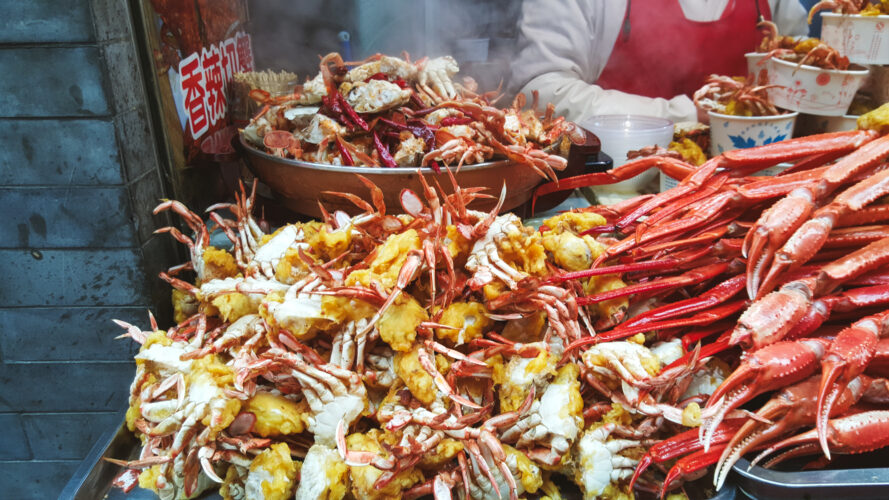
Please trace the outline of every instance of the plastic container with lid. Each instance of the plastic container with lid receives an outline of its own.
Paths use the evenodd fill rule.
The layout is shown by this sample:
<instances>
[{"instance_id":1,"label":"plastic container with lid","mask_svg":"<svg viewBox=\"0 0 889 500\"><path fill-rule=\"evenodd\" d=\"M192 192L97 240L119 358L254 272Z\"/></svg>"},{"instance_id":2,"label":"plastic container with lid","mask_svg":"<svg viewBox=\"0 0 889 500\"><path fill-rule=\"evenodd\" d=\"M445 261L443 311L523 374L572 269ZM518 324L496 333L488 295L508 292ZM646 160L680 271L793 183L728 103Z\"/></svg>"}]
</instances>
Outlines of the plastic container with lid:
<instances>
[{"instance_id":1,"label":"plastic container with lid","mask_svg":"<svg viewBox=\"0 0 889 500\"><path fill-rule=\"evenodd\" d=\"M594 133L601 140L601 150L612 158L615 168L627 162L627 153L648 146L656 145L667 148L673 137L673 121L655 117L639 115L599 115L579 122L580 126ZM635 177L615 184L604 186L597 186L593 188L599 198L604 201L612 198L608 194L628 195L635 194L657 175L657 169L650 169Z\"/></svg>"}]
</instances>

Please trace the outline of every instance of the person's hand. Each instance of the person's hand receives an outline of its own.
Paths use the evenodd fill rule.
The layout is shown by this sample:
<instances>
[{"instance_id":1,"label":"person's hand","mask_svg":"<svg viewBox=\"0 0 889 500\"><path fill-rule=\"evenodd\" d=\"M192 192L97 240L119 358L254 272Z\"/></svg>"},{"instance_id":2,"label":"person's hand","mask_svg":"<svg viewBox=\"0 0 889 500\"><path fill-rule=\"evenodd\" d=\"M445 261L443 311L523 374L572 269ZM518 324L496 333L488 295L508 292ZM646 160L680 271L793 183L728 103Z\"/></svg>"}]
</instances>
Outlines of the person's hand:
<instances>
[{"instance_id":1,"label":"person's hand","mask_svg":"<svg viewBox=\"0 0 889 500\"><path fill-rule=\"evenodd\" d=\"M430 89L441 97L451 99L456 97L456 90L451 79L460 69L457 63L451 56L444 56L427 61L425 65L420 69L418 77L418 84L426 89Z\"/></svg>"}]
</instances>

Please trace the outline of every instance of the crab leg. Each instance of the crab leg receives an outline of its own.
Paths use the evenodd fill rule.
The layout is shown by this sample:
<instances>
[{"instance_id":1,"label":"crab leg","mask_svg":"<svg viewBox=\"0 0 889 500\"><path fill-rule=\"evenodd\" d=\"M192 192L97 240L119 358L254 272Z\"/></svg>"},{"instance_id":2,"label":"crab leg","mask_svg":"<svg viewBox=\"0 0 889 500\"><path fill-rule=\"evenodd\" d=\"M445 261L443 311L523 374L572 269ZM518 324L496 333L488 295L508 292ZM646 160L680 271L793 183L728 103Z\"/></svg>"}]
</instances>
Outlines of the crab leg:
<instances>
[{"instance_id":1,"label":"crab leg","mask_svg":"<svg viewBox=\"0 0 889 500\"><path fill-rule=\"evenodd\" d=\"M733 465L745 454L789 433L815 422L820 377L815 376L783 389L756 412L756 418L747 421L729 441L716 466L714 474L714 484L717 489L721 488ZM860 399L868 385L865 379L859 377L849 383L830 412L832 416L841 415ZM775 422L767 425L766 421Z\"/></svg>"},{"instance_id":2,"label":"crab leg","mask_svg":"<svg viewBox=\"0 0 889 500\"><path fill-rule=\"evenodd\" d=\"M821 447L827 459L831 460L827 440L827 423L834 403L848 383L863 373L875 353L879 338L889 333L889 310L867 317L840 332L836 337L822 360L822 378L818 396L817 430Z\"/></svg>"},{"instance_id":3,"label":"crab leg","mask_svg":"<svg viewBox=\"0 0 889 500\"><path fill-rule=\"evenodd\" d=\"M704 410L706 416L700 428L701 438L705 449L708 449L716 428L726 414L761 393L777 389L804 379L814 374L830 343L823 339L802 339L804 340L779 342L765 347L753 353L743 360L741 364L711 395Z\"/></svg>"},{"instance_id":4,"label":"crab leg","mask_svg":"<svg viewBox=\"0 0 889 500\"><path fill-rule=\"evenodd\" d=\"M678 276L668 277L646 283L642 283L578 298L576 303L581 306L621 297L642 293L647 293L669 289L673 289L689 285L701 283L718 276L728 269L729 263L717 263L691 270Z\"/></svg>"},{"instance_id":5,"label":"crab leg","mask_svg":"<svg viewBox=\"0 0 889 500\"><path fill-rule=\"evenodd\" d=\"M691 429L653 445L640 460L630 481L629 487L630 491L639 477L652 463L661 463L686 454L700 450L704 447L700 442L697 429ZM745 419L727 419L718 426L712 441L717 444L727 441L744 425Z\"/></svg>"},{"instance_id":6,"label":"crab leg","mask_svg":"<svg viewBox=\"0 0 889 500\"><path fill-rule=\"evenodd\" d=\"M881 410L873 410L831 420L826 424L827 440L831 447L839 453L857 454L875 450L889 445L889 411ZM779 450L791 448L770 461L765 465L772 466L789 458L817 453L819 449L817 430L814 429L784 440L766 449L751 462L751 466L756 465L767 456Z\"/></svg>"}]
</instances>

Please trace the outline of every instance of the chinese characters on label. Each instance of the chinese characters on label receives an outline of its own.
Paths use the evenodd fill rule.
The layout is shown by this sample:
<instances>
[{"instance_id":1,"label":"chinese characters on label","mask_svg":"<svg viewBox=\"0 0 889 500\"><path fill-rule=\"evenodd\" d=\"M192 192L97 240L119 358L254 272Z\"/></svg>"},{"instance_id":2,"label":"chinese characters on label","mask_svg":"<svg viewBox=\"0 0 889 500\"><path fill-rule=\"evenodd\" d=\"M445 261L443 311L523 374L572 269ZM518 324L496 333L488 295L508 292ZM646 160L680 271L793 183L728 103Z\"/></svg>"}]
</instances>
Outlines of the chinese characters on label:
<instances>
[{"instance_id":1,"label":"chinese characters on label","mask_svg":"<svg viewBox=\"0 0 889 500\"><path fill-rule=\"evenodd\" d=\"M196 139L200 137L219 121L225 118L227 102L225 92L226 86L235 73L254 70L252 52L249 35L239 32L233 37L203 49L200 53L196 52L181 60L179 65L180 87L184 108L187 115L188 128L192 138Z\"/></svg>"}]
</instances>

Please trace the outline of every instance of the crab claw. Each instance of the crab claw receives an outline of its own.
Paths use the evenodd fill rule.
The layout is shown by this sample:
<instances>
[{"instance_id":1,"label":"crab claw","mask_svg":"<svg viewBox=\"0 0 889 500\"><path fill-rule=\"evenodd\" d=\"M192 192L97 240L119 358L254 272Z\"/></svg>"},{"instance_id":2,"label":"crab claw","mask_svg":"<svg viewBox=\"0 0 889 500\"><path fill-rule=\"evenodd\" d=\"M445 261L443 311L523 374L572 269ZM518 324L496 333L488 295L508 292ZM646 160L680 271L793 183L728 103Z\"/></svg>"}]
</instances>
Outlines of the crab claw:
<instances>
[{"instance_id":1,"label":"crab claw","mask_svg":"<svg viewBox=\"0 0 889 500\"><path fill-rule=\"evenodd\" d=\"M783 339L806 314L812 305L815 285L811 280L802 279L788 283L779 290L771 293L753 303L739 318L737 325L731 335L730 344L759 348Z\"/></svg>"},{"instance_id":2,"label":"crab claw","mask_svg":"<svg viewBox=\"0 0 889 500\"><path fill-rule=\"evenodd\" d=\"M630 481L629 490L632 490L635 483L641 474L653 463L661 463L679 456L697 451L703 448L696 429L690 429L650 447L648 451L640 460ZM744 425L745 419L739 418L725 420L720 424L713 436L713 442L718 444L726 441L734 435Z\"/></svg>"},{"instance_id":3,"label":"crab claw","mask_svg":"<svg viewBox=\"0 0 889 500\"><path fill-rule=\"evenodd\" d=\"M830 454L827 441L827 425L832 406L849 381L863 373L875 353L883 326L884 318L889 317L889 310L882 313L866 317L840 332L836 337L822 360L822 377L818 398L816 427L820 444L826 458L830 461Z\"/></svg>"},{"instance_id":4,"label":"crab claw","mask_svg":"<svg viewBox=\"0 0 889 500\"><path fill-rule=\"evenodd\" d=\"M679 460L668 472L663 484L660 496L663 499L670 486L675 480L705 469L716 462L726 445L718 445L708 451L700 450Z\"/></svg>"},{"instance_id":5,"label":"crab claw","mask_svg":"<svg viewBox=\"0 0 889 500\"><path fill-rule=\"evenodd\" d=\"M772 391L807 378L817 370L820 362L830 342L823 339L802 339L804 340L780 342L765 347L748 356L741 364L713 393L710 397L704 411L706 416L700 428L700 435L705 451L709 449L715 430L726 414L763 392Z\"/></svg>"},{"instance_id":6,"label":"crab claw","mask_svg":"<svg viewBox=\"0 0 889 500\"><path fill-rule=\"evenodd\" d=\"M838 453L855 454L867 452L889 446L889 411L883 410L872 410L840 418L830 420L826 427L828 444ZM793 447L769 461L765 466L770 467L793 457L813 454L819 451L817 430L814 429L782 441L766 449L751 462L751 467L756 465L769 455L776 451Z\"/></svg>"},{"instance_id":7,"label":"crab claw","mask_svg":"<svg viewBox=\"0 0 889 500\"><path fill-rule=\"evenodd\" d=\"M818 389L821 378L814 376L784 389L771 399L755 414L755 418L747 421L729 441L714 470L714 484L719 490L724 483L733 465L745 454L800 428L811 425L816 418ZM860 399L869 385L862 378L856 378L850 382L832 409L832 415L842 414Z\"/></svg>"},{"instance_id":8,"label":"crab claw","mask_svg":"<svg viewBox=\"0 0 889 500\"><path fill-rule=\"evenodd\" d=\"M764 212L745 238L743 248L743 254L747 259L748 266L747 279L747 288L748 296L752 299L758 295L763 278L764 271L771 264L776 251L793 233L801 225L808 219L814 208L814 196L809 188L798 188L774 204L771 208Z\"/></svg>"}]
</instances>

